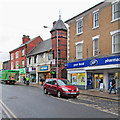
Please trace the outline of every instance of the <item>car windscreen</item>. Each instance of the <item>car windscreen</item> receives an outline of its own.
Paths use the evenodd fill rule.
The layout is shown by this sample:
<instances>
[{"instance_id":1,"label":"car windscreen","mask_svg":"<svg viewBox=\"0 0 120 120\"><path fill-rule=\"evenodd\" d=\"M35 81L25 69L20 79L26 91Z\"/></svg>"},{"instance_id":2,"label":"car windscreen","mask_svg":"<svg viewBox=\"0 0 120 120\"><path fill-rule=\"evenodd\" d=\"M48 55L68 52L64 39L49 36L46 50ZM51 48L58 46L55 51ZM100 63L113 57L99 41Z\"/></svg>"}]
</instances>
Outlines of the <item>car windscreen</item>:
<instances>
[{"instance_id":1,"label":"car windscreen","mask_svg":"<svg viewBox=\"0 0 120 120\"><path fill-rule=\"evenodd\" d=\"M58 85L72 85L69 80L56 80L58 81Z\"/></svg>"}]
</instances>

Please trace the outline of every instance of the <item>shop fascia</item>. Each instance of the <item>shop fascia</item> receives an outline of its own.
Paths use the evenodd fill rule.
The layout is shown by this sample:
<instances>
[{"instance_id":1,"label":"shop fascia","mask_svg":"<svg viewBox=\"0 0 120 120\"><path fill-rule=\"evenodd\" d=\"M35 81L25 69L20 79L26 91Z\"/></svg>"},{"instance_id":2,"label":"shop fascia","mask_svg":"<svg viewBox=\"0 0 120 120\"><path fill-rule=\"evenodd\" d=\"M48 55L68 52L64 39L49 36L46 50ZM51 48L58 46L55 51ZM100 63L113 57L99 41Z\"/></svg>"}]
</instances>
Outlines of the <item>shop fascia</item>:
<instances>
[{"instance_id":1,"label":"shop fascia","mask_svg":"<svg viewBox=\"0 0 120 120\"><path fill-rule=\"evenodd\" d=\"M75 79L75 74L79 74L77 75L82 77L83 76L85 80L84 80L83 84L81 81L80 84L80 85L84 85L85 89L87 89L87 71L92 70L103 69L118 68L118 67L120 64L120 55L116 56L114 56L101 58L93 59L82 61L74 62L66 63L65 65L68 72L68 77L69 81L71 78L70 78L71 76L70 75L71 73L73 78L71 79ZM73 85L75 83L74 81Z\"/></svg>"}]
</instances>

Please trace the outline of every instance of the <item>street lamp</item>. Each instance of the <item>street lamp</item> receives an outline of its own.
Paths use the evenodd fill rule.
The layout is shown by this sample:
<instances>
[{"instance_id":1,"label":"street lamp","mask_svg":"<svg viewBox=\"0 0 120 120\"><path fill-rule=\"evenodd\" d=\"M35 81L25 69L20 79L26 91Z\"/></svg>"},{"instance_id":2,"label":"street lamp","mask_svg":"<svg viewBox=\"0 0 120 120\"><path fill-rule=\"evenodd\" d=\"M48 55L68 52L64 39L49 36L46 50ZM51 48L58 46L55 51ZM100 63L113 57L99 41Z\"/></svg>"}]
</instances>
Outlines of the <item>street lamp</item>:
<instances>
[{"instance_id":1,"label":"street lamp","mask_svg":"<svg viewBox=\"0 0 120 120\"><path fill-rule=\"evenodd\" d=\"M57 75L57 79L58 77L58 32L55 28L55 30L57 33L57 74L56 72ZM43 26L45 28L47 28L51 29L51 28L47 26Z\"/></svg>"}]
</instances>

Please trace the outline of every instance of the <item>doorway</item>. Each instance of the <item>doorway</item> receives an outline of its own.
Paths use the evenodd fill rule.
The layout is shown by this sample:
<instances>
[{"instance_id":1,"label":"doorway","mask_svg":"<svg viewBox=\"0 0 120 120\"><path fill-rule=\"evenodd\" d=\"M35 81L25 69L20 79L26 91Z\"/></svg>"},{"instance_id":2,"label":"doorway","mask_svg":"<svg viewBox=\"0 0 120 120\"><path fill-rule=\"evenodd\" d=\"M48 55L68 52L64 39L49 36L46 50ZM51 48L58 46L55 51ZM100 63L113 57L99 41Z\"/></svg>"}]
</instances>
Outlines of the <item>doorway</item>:
<instances>
[{"instance_id":1,"label":"doorway","mask_svg":"<svg viewBox=\"0 0 120 120\"><path fill-rule=\"evenodd\" d=\"M103 74L97 73L99 74L94 74L95 84L95 88L99 88L100 86L100 81L103 81Z\"/></svg>"}]
</instances>

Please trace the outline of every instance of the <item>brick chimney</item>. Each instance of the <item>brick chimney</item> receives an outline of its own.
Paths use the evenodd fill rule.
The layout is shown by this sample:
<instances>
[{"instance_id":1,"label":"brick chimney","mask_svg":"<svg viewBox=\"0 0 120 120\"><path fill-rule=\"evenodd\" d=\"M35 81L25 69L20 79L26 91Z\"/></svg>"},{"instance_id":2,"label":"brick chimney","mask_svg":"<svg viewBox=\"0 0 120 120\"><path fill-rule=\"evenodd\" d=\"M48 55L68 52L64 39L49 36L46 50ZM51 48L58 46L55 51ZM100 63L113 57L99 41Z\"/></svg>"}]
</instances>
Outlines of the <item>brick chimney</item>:
<instances>
[{"instance_id":1,"label":"brick chimney","mask_svg":"<svg viewBox=\"0 0 120 120\"><path fill-rule=\"evenodd\" d=\"M56 23L56 21L53 22L53 28Z\"/></svg>"},{"instance_id":2,"label":"brick chimney","mask_svg":"<svg viewBox=\"0 0 120 120\"><path fill-rule=\"evenodd\" d=\"M22 44L24 44L30 40L29 36L23 35L22 40Z\"/></svg>"}]
</instances>

